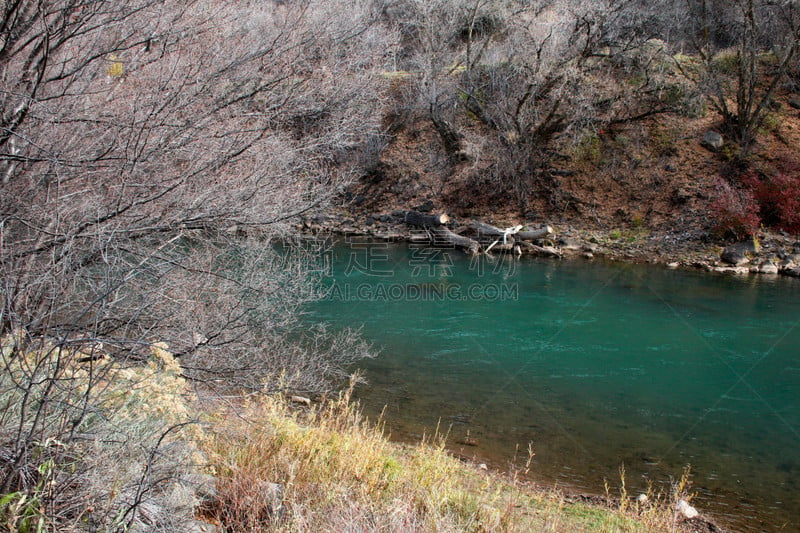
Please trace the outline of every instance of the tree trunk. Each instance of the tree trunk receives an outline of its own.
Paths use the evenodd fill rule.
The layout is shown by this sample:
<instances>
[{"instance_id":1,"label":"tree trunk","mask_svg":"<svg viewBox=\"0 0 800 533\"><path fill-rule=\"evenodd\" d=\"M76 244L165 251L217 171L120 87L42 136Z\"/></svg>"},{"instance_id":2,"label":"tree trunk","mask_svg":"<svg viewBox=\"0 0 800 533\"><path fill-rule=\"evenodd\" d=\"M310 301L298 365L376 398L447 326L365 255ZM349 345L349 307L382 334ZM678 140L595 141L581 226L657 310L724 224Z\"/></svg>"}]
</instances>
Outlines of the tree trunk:
<instances>
[{"instance_id":1,"label":"tree trunk","mask_svg":"<svg viewBox=\"0 0 800 533\"><path fill-rule=\"evenodd\" d=\"M507 243L513 236L513 240L532 241L543 239L553 235L554 231L552 227L548 225L540 229L527 231L508 232ZM506 232L499 228L489 224L477 221L473 221L472 226L477 232L480 237L484 236L496 239L501 239Z\"/></svg>"},{"instance_id":2,"label":"tree trunk","mask_svg":"<svg viewBox=\"0 0 800 533\"><path fill-rule=\"evenodd\" d=\"M425 214L415 211L406 211L404 215L403 221L407 224L418 227L427 228L439 227L449 222L449 218L446 214L430 215Z\"/></svg>"},{"instance_id":3,"label":"tree trunk","mask_svg":"<svg viewBox=\"0 0 800 533\"><path fill-rule=\"evenodd\" d=\"M473 239L456 234L443 225L449 221L449 217L445 214L433 215L428 215L413 211L407 211L404 216L404 222L412 226L424 228L430 236L429 240L432 246L439 248L458 248L473 254L478 254L480 247L479 243Z\"/></svg>"},{"instance_id":4,"label":"tree trunk","mask_svg":"<svg viewBox=\"0 0 800 533\"><path fill-rule=\"evenodd\" d=\"M516 238L520 240L527 241L533 241L547 238L553 235L554 231L552 227L547 225L537 230L525 231L521 231L516 234Z\"/></svg>"}]
</instances>

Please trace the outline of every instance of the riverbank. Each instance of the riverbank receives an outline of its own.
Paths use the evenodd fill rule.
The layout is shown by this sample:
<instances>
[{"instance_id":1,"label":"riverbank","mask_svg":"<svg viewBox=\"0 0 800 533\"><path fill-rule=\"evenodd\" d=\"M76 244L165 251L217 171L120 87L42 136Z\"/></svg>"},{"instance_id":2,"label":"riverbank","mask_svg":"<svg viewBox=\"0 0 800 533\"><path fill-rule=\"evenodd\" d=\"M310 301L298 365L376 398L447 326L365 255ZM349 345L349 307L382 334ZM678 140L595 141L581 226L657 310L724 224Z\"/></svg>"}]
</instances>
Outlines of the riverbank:
<instances>
[{"instance_id":1,"label":"riverbank","mask_svg":"<svg viewBox=\"0 0 800 533\"><path fill-rule=\"evenodd\" d=\"M661 531L704 532L724 531L698 513L688 502L686 480L676 483L668 494L642 494L599 497L569 494L536 486L524 480L534 451L516 470L500 474L484 465L457 458L445 449L445 438L436 434L414 445L389 443L379 424L364 419L357 406L349 400L352 389L336 399L315 404L295 397L294 402L278 397L261 397L230 413L228 409L218 410L208 431L207 451L216 473L218 507L208 505L204 518L211 523L251 531L295 530L446 531L656 532Z\"/></svg>"},{"instance_id":2,"label":"riverbank","mask_svg":"<svg viewBox=\"0 0 800 533\"><path fill-rule=\"evenodd\" d=\"M507 473L491 472L486 466L458 459L445 449L443 436L433 435L414 445L391 443L384 433L382 423L365 419L351 397L356 378L340 396L315 402L303 397L280 394L205 395L186 382L178 362L163 343L153 344L147 364L135 365L117 361L95 346L65 351L46 344L10 361L1 388L0 400L10 405L25 404L18 389L7 382L21 383L31 366L58 364L70 389L50 393L59 406L91 389L93 410L74 439L57 440L50 434L58 425L50 423L29 458L31 475L38 482L31 498L20 492L1 494L0 521L7 531L52 530L117 530L124 520L126 531L184 531L191 533L294 531L499 531L599 532L720 531L693 510L684 483L676 484L669 493L604 499L567 495L522 481L531 462L523 460L519 469ZM3 355L18 341L11 335L0 339ZM66 478L72 482L57 492L47 487ZM41 415L58 419L60 414L42 410Z\"/></svg>"},{"instance_id":3,"label":"riverbank","mask_svg":"<svg viewBox=\"0 0 800 533\"><path fill-rule=\"evenodd\" d=\"M752 274L800 276L800 240L783 232L775 231L761 231L754 239L740 243L724 243L711 237L704 231L670 231L649 229L643 226L628 228L591 228L565 223L551 226L554 230L552 235L545 239L549 245L547 255L552 256L590 259L601 258L617 261L658 264L671 268L687 268L727 274L746 275ZM346 211L315 215L303 218L296 226L297 231L317 236L330 235L344 239L367 239L383 242L425 243L426 239L424 232L403 223L404 210L396 210L389 213L373 213L366 215ZM521 223L533 229L548 225L547 221L525 223L509 218L496 223L499 227L511 227ZM467 226L473 221L452 219L448 226L457 233L460 227Z\"/></svg>"}]
</instances>

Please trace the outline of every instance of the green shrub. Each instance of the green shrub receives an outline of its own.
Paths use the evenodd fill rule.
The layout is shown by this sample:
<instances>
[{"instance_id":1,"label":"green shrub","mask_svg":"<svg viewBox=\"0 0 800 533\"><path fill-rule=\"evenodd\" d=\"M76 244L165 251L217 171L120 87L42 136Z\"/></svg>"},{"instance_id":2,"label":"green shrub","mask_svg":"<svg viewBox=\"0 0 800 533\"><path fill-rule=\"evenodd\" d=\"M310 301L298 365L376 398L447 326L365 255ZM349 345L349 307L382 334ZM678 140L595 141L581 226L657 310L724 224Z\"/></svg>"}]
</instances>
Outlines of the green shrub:
<instances>
[{"instance_id":1,"label":"green shrub","mask_svg":"<svg viewBox=\"0 0 800 533\"><path fill-rule=\"evenodd\" d=\"M587 162L596 165L600 164L603 159L603 144L599 134L595 132L585 131L580 137L573 149L573 157L579 161Z\"/></svg>"},{"instance_id":2,"label":"green shrub","mask_svg":"<svg viewBox=\"0 0 800 533\"><path fill-rule=\"evenodd\" d=\"M727 49L719 52L712 57L710 65L711 69L718 73L726 75L735 75L738 71L740 60L740 55L738 49Z\"/></svg>"}]
</instances>

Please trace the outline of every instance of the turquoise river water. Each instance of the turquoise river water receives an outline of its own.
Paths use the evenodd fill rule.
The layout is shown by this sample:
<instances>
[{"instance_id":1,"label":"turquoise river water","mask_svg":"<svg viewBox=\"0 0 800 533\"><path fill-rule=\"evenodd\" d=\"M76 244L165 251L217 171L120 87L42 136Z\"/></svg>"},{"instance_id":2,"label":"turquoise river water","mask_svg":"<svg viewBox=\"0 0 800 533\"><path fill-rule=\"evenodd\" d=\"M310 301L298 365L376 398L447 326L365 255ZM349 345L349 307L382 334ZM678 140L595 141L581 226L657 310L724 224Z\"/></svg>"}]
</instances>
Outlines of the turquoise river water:
<instances>
[{"instance_id":1,"label":"turquoise river water","mask_svg":"<svg viewBox=\"0 0 800 533\"><path fill-rule=\"evenodd\" d=\"M455 451L505 470L523 459L530 442L535 454L530 476L540 484L591 493L602 493L605 480L616 493L623 465L628 492L644 491L649 482L662 490L690 464L695 506L737 530L800 531L800 279L724 276L652 266L601 262L469 257L453 251L429 250L401 245L355 243L337 246L325 259L330 295L310 307L308 318L341 327L363 326L362 335L381 350L378 358L360 363L369 383L358 390L363 409L374 419L383 409L386 426L394 438L413 441L440 428Z\"/></svg>"}]
</instances>

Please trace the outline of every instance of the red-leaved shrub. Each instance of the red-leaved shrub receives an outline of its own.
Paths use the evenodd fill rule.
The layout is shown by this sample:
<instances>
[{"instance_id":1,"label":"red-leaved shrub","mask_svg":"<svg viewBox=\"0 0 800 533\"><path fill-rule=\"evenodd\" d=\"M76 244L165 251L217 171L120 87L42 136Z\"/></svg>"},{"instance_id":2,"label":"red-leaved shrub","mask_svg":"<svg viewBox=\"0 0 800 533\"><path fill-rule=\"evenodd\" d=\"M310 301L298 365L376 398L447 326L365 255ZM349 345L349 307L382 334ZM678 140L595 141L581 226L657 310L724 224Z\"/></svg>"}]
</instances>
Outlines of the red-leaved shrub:
<instances>
[{"instance_id":1,"label":"red-leaved shrub","mask_svg":"<svg viewBox=\"0 0 800 533\"><path fill-rule=\"evenodd\" d=\"M714 230L720 237L731 238L742 240L755 234L759 227L761 222L759 215L759 206L753 194L749 190L735 188L726 181L718 180L716 192L711 205L714 222Z\"/></svg>"},{"instance_id":2,"label":"red-leaved shrub","mask_svg":"<svg viewBox=\"0 0 800 533\"><path fill-rule=\"evenodd\" d=\"M741 181L752 193L759 206L759 213L764 224L776 227L795 234L800 234L800 174L779 173L773 176L760 176L754 173L749 173L742 177Z\"/></svg>"}]
</instances>

